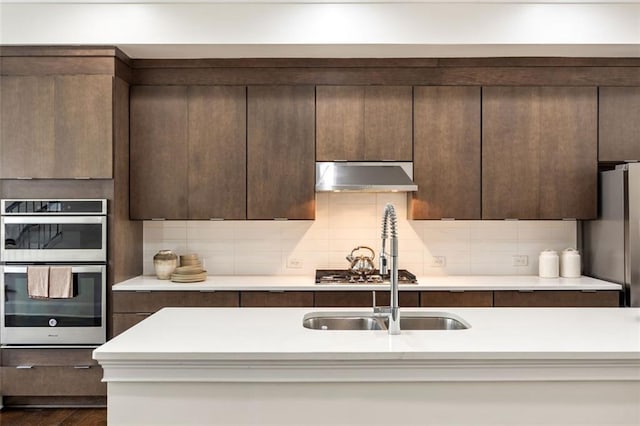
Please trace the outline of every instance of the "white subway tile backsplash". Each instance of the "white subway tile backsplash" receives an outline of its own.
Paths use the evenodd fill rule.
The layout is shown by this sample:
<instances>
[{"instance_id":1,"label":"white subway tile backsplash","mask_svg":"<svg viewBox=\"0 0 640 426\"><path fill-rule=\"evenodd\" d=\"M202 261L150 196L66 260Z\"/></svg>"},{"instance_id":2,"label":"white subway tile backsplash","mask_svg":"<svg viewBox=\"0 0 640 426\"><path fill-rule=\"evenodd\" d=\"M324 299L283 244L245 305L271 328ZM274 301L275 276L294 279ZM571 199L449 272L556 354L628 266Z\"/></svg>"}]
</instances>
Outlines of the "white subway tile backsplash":
<instances>
[{"instance_id":1,"label":"white subway tile backsplash","mask_svg":"<svg viewBox=\"0 0 640 426\"><path fill-rule=\"evenodd\" d=\"M375 206L377 198L375 193L334 193L332 192L327 194L329 195L328 201L330 206L341 206L348 205L357 206L370 205Z\"/></svg>"},{"instance_id":2,"label":"white subway tile backsplash","mask_svg":"<svg viewBox=\"0 0 640 426\"><path fill-rule=\"evenodd\" d=\"M201 254L205 252L224 252L228 250L231 253L233 253L234 244L233 239L225 240L217 239L213 239L209 241L199 240L189 240L187 245L189 253Z\"/></svg>"},{"instance_id":3,"label":"white subway tile backsplash","mask_svg":"<svg viewBox=\"0 0 640 426\"><path fill-rule=\"evenodd\" d=\"M361 237L355 240L353 239L333 239L329 240L329 251L339 252L344 254L344 256L348 255L355 248L361 246L366 246L372 248L377 255L379 248L380 244L379 239L367 238L363 238ZM364 254L368 253L368 251L364 250L361 252Z\"/></svg>"},{"instance_id":4,"label":"white subway tile backsplash","mask_svg":"<svg viewBox=\"0 0 640 426\"><path fill-rule=\"evenodd\" d=\"M243 223L236 221L190 221L187 225L187 239L190 241L198 240L207 241L211 241L215 239L222 240L232 240L235 236L235 230L239 223Z\"/></svg>"},{"instance_id":5,"label":"white subway tile backsplash","mask_svg":"<svg viewBox=\"0 0 640 426\"><path fill-rule=\"evenodd\" d=\"M470 274L475 275L519 275L519 271L516 267L512 267L510 263L476 263L472 262L470 266Z\"/></svg>"},{"instance_id":6,"label":"white subway tile backsplash","mask_svg":"<svg viewBox=\"0 0 640 426\"><path fill-rule=\"evenodd\" d=\"M469 262L457 263L452 264L448 262L447 258L447 265L442 269L443 275L468 275L471 273L470 264ZM425 275L429 275L427 272Z\"/></svg>"},{"instance_id":7,"label":"white subway tile backsplash","mask_svg":"<svg viewBox=\"0 0 640 426\"><path fill-rule=\"evenodd\" d=\"M221 251L204 251L198 253L204 268L209 275L235 275L235 257L233 252Z\"/></svg>"},{"instance_id":8,"label":"white subway tile backsplash","mask_svg":"<svg viewBox=\"0 0 640 426\"><path fill-rule=\"evenodd\" d=\"M548 248L559 250L576 246L576 221L411 221L406 219L406 194L398 193L379 194L371 193L319 193L316 197L316 221L144 221L144 274L154 274L152 257L159 249L171 249L178 254L197 253L202 257L209 275L250 274L265 274L310 275L315 269L338 268L343 269L349 266L345 258L355 246L364 245L372 247L376 253L376 262L380 247L381 219L384 206L388 201L394 204L398 217L400 256L399 266L418 275L454 275L477 274L490 275L513 274L537 274L539 251ZM513 267L513 255L528 255L528 266ZM432 256L444 256L447 262L441 267L432 267ZM290 268L289 259L301 260L301 268Z\"/></svg>"},{"instance_id":9,"label":"white subway tile backsplash","mask_svg":"<svg viewBox=\"0 0 640 426\"><path fill-rule=\"evenodd\" d=\"M251 221L239 222L235 232L235 240L253 240L258 238L273 241L277 241L280 239L282 232L282 221L270 220L266 221Z\"/></svg>"},{"instance_id":10,"label":"white subway tile backsplash","mask_svg":"<svg viewBox=\"0 0 640 426\"><path fill-rule=\"evenodd\" d=\"M517 239L518 221L476 221L470 228L470 239L473 241L516 241Z\"/></svg>"},{"instance_id":11,"label":"white subway tile backsplash","mask_svg":"<svg viewBox=\"0 0 640 426\"><path fill-rule=\"evenodd\" d=\"M313 239L306 238L302 239L281 240L281 250L284 252L322 252L327 253L329 250L329 239Z\"/></svg>"},{"instance_id":12,"label":"white subway tile backsplash","mask_svg":"<svg viewBox=\"0 0 640 426\"><path fill-rule=\"evenodd\" d=\"M155 273L153 262L152 260L149 260L149 256L145 255L143 263L143 274L146 275L154 275Z\"/></svg>"}]
</instances>

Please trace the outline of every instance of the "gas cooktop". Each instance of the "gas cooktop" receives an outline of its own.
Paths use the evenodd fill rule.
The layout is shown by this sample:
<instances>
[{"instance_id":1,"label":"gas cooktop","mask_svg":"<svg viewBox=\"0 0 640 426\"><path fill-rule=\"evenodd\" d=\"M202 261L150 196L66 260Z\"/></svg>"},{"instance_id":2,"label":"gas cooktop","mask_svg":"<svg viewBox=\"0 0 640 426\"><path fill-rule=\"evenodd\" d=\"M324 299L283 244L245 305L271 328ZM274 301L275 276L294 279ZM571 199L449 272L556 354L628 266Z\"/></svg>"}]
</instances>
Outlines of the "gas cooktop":
<instances>
[{"instance_id":1,"label":"gas cooktop","mask_svg":"<svg viewBox=\"0 0 640 426\"><path fill-rule=\"evenodd\" d=\"M366 275L354 274L347 270L316 270L316 275L315 284L322 284L390 284L389 275L381 276L377 270L372 274ZM398 284L417 284L416 276L405 270L402 269L398 271Z\"/></svg>"}]
</instances>

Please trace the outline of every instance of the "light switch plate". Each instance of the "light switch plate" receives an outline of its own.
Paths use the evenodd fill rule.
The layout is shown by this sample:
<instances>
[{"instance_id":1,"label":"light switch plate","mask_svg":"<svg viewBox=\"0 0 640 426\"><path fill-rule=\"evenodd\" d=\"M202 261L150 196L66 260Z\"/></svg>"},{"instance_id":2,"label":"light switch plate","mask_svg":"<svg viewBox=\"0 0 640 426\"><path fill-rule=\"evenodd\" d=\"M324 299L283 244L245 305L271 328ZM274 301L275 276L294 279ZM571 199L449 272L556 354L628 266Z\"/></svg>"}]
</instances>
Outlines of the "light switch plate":
<instances>
[{"instance_id":1,"label":"light switch plate","mask_svg":"<svg viewBox=\"0 0 640 426\"><path fill-rule=\"evenodd\" d=\"M302 259L300 258L291 257L287 259L287 268L290 269L302 269L304 263Z\"/></svg>"},{"instance_id":2,"label":"light switch plate","mask_svg":"<svg viewBox=\"0 0 640 426\"><path fill-rule=\"evenodd\" d=\"M526 255L514 255L513 258L513 266L517 267L521 267L528 266L528 256Z\"/></svg>"},{"instance_id":3,"label":"light switch plate","mask_svg":"<svg viewBox=\"0 0 640 426\"><path fill-rule=\"evenodd\" d=\"M434 268L441 268L446 266L446 257L444 256L432 256L431 263L431 267Z\"/></svg>"}]
</instances>

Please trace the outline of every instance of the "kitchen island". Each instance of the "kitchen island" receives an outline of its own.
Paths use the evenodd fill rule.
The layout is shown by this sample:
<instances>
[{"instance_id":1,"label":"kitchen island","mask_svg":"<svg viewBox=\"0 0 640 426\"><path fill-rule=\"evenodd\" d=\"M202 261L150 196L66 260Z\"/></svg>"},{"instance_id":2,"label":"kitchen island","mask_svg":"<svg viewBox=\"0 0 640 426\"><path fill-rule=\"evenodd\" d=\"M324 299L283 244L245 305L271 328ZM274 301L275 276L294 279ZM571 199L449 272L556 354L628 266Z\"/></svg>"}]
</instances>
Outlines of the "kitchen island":
<instances>
[{"instance_id":1,"label":"kitchen island","mask_svg":"<svg viewBox=\"0 0 640 426\"><path fill-rule=\"evenodd\" d=\"M547 309L489 308L454 308L442 310L462 319L471 326L463 330L431 331L405 331L394 337L383 331L335 331L306 329L302 325L303 318L311 312L341 311L333 308L165 308L94 351L94 356L104 368L104 379L108 384L108 424L276 424L280 425L371 424L488 424L640 425L640 309L598 308ZM434 309L401 309L402 315L432 313ZM370 309L345 309L349 312L370 313Z\"/></svg>"}]
</instances>

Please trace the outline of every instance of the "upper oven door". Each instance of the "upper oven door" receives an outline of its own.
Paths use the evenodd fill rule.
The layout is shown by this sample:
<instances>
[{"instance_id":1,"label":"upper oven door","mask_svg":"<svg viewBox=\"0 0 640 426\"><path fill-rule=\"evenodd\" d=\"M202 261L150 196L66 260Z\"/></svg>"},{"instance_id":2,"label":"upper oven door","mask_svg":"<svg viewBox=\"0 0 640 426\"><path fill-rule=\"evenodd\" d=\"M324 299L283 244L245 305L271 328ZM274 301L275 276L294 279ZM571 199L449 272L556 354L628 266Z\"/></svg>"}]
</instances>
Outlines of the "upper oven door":
<instances>
[{"instance_id":1,"label":"upper oven door","mask_svg":"<svg viewBox=\"0 0 640 426\"><path fill-rule=\"evenodd\" d=\"M79 216L75 217L67 216L63 217L53 216L2 216L0 220L0 260L4 262L105 262L107 254L106 244L107 238L106 232L107 216Z\"/></svg>"}]
</instances>

